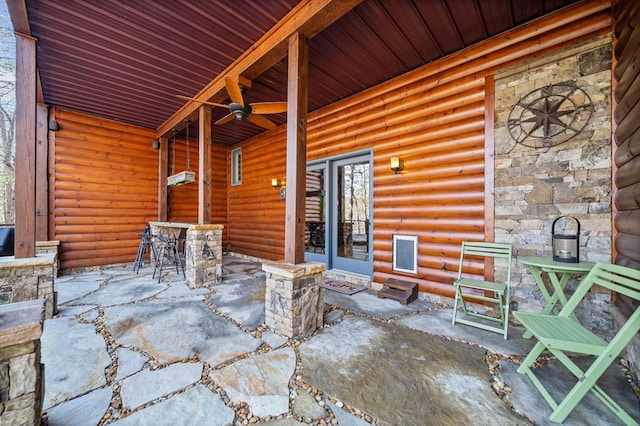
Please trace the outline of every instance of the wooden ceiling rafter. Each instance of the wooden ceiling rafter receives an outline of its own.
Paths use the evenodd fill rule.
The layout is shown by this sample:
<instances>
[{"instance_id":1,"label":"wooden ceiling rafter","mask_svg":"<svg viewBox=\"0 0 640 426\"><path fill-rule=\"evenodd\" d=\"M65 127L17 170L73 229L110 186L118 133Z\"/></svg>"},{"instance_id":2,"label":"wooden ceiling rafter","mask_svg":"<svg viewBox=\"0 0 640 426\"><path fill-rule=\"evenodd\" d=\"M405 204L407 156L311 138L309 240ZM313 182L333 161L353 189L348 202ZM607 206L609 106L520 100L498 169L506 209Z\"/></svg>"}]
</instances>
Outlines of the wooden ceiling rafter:
<instances>
[{"instance_id":1,"label":"wooden ceiling rafter","mask_svg":"<svg viewBox=\"0 0 640 426\"><path fill-rule=\"evenodd\" d=\"M298 32L311 38L334 22L359 4L363 0L304 0L236 60L194 96L191 96L199 101L188 101L156 129L156 137L165 137L174 129L184 129L184 120L197 117L198 111L202 101L221 103L228 97L226 91L224 76L229 75L235 75L242 76L249 80L253 79L283 59L287 54L289 37Z\"/></svg>"}]
</instances>

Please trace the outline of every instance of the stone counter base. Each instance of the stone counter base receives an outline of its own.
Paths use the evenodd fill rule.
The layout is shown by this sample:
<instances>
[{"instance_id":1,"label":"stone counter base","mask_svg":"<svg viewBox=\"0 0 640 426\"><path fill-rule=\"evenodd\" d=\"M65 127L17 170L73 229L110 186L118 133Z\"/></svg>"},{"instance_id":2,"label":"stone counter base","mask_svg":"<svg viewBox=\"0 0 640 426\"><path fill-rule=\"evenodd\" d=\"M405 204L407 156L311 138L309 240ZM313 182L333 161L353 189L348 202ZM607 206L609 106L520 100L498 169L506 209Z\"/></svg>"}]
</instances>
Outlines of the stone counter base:
<instances>
[{"instance_id":1,"label":"stone counter base","mask_svg":"<svg viewBox=\"0 0 640 426\"><path fill-rule=\"evenodd\" d=\"M44 300L30 301L0 306L0 425L39 425L41 416L43 388L42 377L42 370L40 362L40 339L42 332L42 327L44 308Z\"/></svg>"},{"instance_id":2,"label":"stone counter base","mask_svg":"<svg viewBox=\"0 0 640 426\"><path fill-rule=\"evenodd\" d=\"M45 254L38 254L34 257L16 259L12 256L0 257L0 305L39 299L45 299L45 319L51 319L56 312L54 287L54 283L57 258L57 253L47 253Z\"/></svg>"}]
</instances>

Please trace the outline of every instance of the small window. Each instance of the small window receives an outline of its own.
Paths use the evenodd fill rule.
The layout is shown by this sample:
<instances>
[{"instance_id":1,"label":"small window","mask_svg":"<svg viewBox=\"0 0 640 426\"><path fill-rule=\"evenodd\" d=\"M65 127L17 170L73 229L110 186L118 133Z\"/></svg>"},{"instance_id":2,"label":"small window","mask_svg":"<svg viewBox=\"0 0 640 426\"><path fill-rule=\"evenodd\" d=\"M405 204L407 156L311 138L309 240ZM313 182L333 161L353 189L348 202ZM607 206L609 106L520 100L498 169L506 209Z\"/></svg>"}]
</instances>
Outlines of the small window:
<instances>
[{"instance_id":1,"label":"small window","mask_svg":"<svg viewBox=\"0 0 640 426\"><path fill-rule=\"evenodd\" d=\"M417 274L417 236L393 235L393 270L408 273Z\"/></svg>"},{"instance_id":2,"label":"small window","mask_svg":"<svg viewBox=\"0 0 640 426\"><path fill-rule=\"evenodd\" d=\"M241 148L238 148L231 151L231 185L236 186L242 184L242 152Z\"/></svg>"}]
</instances>

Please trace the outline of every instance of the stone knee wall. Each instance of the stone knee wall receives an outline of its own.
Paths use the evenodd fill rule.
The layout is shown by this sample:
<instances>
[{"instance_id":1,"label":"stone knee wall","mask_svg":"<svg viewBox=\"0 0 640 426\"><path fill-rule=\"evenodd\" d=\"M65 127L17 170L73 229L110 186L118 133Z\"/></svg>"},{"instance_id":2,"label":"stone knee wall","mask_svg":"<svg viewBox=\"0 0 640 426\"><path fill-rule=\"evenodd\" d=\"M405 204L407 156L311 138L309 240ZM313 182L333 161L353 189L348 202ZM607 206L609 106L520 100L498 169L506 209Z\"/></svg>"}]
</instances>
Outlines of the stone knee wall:
<instances>
[{"instance_id":1,"label":"stone knee wall","mask_svg":"<svg viewBox=\"0 0 640 426\"><path fill-rule=\"evenodd\" d=\"M528 268L517 261L518 256L551 256L551 224L556 217L570 215L581 222L580 255L582 260L611 262L612 163L611 152L611 38L603 36L498 73L495 77L495 242L513 244L514 251L512 300L519 310L540 312L545 302ZM595 326L612 325L611 317L603 318L602 303L608 303L609 294L595 295L587 318L593 318ZM565 127L553 124L564 119ZM602 318L596 318L589 314L594 313Z\"/></svg>"},{"instance_id":2,"label":"stone knee wall","mask_svg":"<svg viewBox=\"0 0 640 426\"><path fill-rule=\"evenodd\" d=\"M32 258L16 259L12 257L0 258L0 305L39 299L45 299L45 318L52 318L56 311L55 302L54 283L57 258L57 254L50 253L38 255Z\"/></svg>"}]
</instances>

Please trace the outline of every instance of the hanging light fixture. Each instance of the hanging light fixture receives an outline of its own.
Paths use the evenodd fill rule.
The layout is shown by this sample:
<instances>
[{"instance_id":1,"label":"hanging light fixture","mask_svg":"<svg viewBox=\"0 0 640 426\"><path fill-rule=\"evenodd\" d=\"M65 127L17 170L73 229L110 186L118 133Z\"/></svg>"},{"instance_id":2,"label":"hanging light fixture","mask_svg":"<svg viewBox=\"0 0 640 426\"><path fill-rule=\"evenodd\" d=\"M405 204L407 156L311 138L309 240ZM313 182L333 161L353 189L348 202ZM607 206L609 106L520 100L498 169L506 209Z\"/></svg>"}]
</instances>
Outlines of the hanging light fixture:
<instances>
[{"instance_id":1,"label":"hanging light fixture","mask_svg":"<svg viewBox=\"0 0 640 426\"><path fill-rule=\"evenodd\" d=\"M174 129L173 142L173 150L172 171L172 175L167 178L167 186L179 186L184 184L191 183L195 182L195 172L191 171L190 164L189 139L189 120L185 120L186 126L186 167L184 171L175 174L175 151L176 147L175 136L176 131Z\"/></svg>"}]
</instances>

